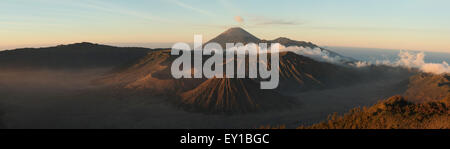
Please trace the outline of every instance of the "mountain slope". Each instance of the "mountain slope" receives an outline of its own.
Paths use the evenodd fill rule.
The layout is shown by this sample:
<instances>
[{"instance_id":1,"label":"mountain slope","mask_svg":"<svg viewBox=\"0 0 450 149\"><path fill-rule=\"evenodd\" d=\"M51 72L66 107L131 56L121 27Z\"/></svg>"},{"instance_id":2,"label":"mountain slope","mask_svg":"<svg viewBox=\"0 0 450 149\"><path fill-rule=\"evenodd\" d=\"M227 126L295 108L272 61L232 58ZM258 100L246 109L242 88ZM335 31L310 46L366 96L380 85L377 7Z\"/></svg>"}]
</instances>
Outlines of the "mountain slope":
<instances>
[{"instance_id":1,"label":"mountain slope","mask_svg":"<svg viewBox=\"0 0 450 149\"><path fill-rule=\"evenodd\" d=\"M404 94L405 97L410 101L422 103L420 102L423 102L441 100L441 99L450 97L450 75L448 74L437 75L431 74L422 73L413 76L409 78L409 81L408 88Z\"/></svg>"},{"instance_id":2,"label":"mountain slope","mask_svg":"<svg viewBox=\"0 0 450 149\"><path fill-rule=\"evenodd\" d=\"M374 129L450 129L450 120L449 116L450 112L450 105L449 98L443 99L439 101L432 101L421 103L413 103L400 96L394 96L388 99L384 100L371 107L357 108L351 110L343 116L337 116L337 114L330 116L328 121L327 121L309 126L300 126L299 129Z\"/></svg>"},{"instance_id":3,"label":"mountain slope","mask_svg":"<svg viewBox=\"0 0 450 149\"><path fill-rule=\"evenodd\" d=\"M344 61L342 61L343 63L355 61L353 58L344 56L332 51L318 46L310 42L300 41L292 40L288 38L284 37L279 37L279 38L272 40L263 40L260 42L265 43L279 43L284 46L287 47L293 46L309 48L313 49L315 48L319 48L321 51L329 54L329 57L339 57Z\"/></svg>"},{"instance_id":4,"label":"mountain slope","mask_svg":"<svg viewBox=\"0 0 450 149\"><path fill-rule=\"evenodd\" d=\"M315 89L323 89L354 84L361 80L362 78L361 74L355 69L324 62L319 62L307 57L290 52L284 52L280 54L280 67L279 71L280 75L280 81L279 90L286 91L305 91Z\"/></svg>"},{"instance_id":5,"label":"mountain slope","mask_svg":"<svg viewBox=\"0 0 450 149\"><path fill-rule=\"evenodd\" d=\"M3 68L62 68L66 69L71 68L84 68L107 67L115 67L119 65L131 62L144 56L150 51L150 49L144 48L122 48L110 46L89 43L83 42L85 43L79 43L67 45L62 45L54 47L40 48L29 48L12 50L0 51L0 67Z\"/></svg>"},{"instance_id":6,"label":"mountain slope","mask_svg":"<svg viewBox=\"0 0 450 149\"><path fill-rule=\"evenodd\" d=\"M222 33L216 37L212 39L206 43L204 44L212 43L212 42L220 44L225 50L226 46L226 43L243 43L244 45L250 43L260 43L261 40L243 29L238 27L234 28L231 28Z\"/></svg>"},{"instance_id":7,"label":"mountain slope","mask_svg":"<svg viewBox=\"0 0 450 149\"><path fill-rule=\"evenodd\" d=\"M114 86L126 89L146 91L156 95L168 95L184 91L191 89L202 82L204 79L176 79L172 78L170 71L170 67L172 62L177 56L170 56L170 50L159 50L150 52L144 57L135 62L127 67L120 69L113 73L108 75L101 79L96 81L98 83Z\"/></svg>"},{"instance_id":8,"label":"mountain slope","mask_svg":"<svg viewBox=\"0 0 450 149\"><path fill-rule=\"evenodd\" d=\"M249 79L240 79L218 78L206 80L195 89L185 92L180 95L181 101L181 105L195 111L206 111L216 113L242 113L260 110L281 109L289 107L292 104L288 98L272 90L263 90L259 89L259 83Z\"/></svg>"}]
</instances>

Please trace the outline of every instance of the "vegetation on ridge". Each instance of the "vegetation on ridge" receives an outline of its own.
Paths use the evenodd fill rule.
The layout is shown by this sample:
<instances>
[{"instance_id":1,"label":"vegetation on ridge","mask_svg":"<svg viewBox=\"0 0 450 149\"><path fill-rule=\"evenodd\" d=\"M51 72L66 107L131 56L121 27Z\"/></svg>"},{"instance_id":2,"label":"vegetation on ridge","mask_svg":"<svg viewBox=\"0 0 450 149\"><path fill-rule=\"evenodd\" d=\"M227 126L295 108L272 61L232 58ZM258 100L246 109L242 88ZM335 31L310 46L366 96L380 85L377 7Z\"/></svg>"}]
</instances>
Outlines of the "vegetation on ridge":
<instances>
[{"instance_id":1,"label":"vegetation on ridge","mask_svg":"<svg viewBox=\"0 0 450 149\"><path fill-rule=\"evenodd\" d=\"M386 100L381 101L370 108L365 107L361 108L354 108L342 116L338 116L337 114L330 115L327 121L312 125L313 126L300 126L299 129L449 129L450 127L450 106L450 96L440 101L433 101L421 103L413 103L400 96L394 96Z\"/></svg>"}]
</instances>

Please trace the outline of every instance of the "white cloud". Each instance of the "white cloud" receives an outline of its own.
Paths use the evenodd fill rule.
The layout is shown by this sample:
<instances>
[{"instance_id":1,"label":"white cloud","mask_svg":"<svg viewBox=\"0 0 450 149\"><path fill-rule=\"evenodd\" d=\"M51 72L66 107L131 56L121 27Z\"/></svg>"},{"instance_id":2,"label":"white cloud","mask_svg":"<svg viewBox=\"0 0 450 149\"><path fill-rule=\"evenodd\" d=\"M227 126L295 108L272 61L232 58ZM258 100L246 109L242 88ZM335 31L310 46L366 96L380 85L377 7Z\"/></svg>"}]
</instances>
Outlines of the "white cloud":
<instances>
[{"instance_id":1,"label":"white cloud","mask_svg":"<svg viewBox=\"0 0 450 149\"><path fill-rule=\"evenodd\" d=\"M441 74L446 73L450 73L450 67L448 63L444 61L441 63L428 63L424 62L425 56L424 52L414 53L409 52L405 51L400 51L399 55L398 53L399 58L398 60L393 62L385 60L386 61L378 61L377 60L375 64L373 64L369 62L359 62L355 63L355 67L364 67L372 65L384 65L396 67L398 67L415 68L427 73Z\"/></svg>"}]
</instances>

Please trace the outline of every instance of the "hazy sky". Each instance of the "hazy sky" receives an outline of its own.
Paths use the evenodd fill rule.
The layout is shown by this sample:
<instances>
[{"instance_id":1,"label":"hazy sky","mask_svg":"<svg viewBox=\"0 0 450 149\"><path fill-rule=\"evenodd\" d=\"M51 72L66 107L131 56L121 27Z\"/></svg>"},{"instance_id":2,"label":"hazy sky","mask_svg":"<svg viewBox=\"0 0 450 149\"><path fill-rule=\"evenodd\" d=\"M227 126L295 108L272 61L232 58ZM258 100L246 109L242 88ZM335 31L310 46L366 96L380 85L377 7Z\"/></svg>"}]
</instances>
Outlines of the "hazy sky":
<instances>
[{"instance_id":1,"label":"hazy sky","mask_svg":"<svg viewBox=\"0 0 450 149\"><path fill-rule=\"evenodd\" d=\"M0 0L0 49L33 46L63 44L85 41L101 43L153 43L192 42L194 34L203 34L206 41L230 27L241 26L258 37L265 39L272 39L282 36L298 40L310 41L323 46L341 46L421 50L450 52L450 1L444 0L286 0L271 1L249 0L108 0Z\"/></svg>"}]
</instances>

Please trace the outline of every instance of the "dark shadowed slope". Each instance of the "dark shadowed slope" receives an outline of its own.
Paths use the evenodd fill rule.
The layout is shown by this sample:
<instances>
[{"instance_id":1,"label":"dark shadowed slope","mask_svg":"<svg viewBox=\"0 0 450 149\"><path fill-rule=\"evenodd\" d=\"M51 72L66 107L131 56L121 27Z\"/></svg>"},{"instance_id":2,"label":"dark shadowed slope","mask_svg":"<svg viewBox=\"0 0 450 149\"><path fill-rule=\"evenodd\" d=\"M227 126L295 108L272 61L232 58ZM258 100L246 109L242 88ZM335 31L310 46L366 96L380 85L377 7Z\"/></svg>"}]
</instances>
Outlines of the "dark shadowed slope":
<instances>
[{"instance_id":1,"label":"dark shadowed slope","mask_svg":"<svg viewBox=\"0 0 450 149\"><path fill-rule=\"evenodd\" d=\"M335 52L322 47L320 47L310 42L300 41L293 40L285 37L279 37L279 38L272 40L268 40L270 41L264 40L260 42L265 43L265 42L270 43L279 43L284 46L286 47L293 46L309 48L314 49L314 48L318 48L322 51L328 53L330 57L339 57L343 60L342 63L356 61L353 58L341 55Z\"/></svg>"},{"instance_id":2,"label":"dark shadowed slope","mask_svg":"<svg viewBox=\"0 0 450 149\"><path fill-rule=\"evenodd\" d=\"M0 51L0 67L5 68L18 68L22 69L27 68L61 68L65 69L76 68L84 68L107 67L114 67L140 58L146 55L146 53L151 50L146 48L122 48L104 45L95 44L83 42L84 43L79 43L67 45L62 45L54 47L40 48L29 48L12 50Z\"/></svg>"},{"instance_id":3,"label":"dark shadowed slope","mask_svg":"<svg viewBox=\"0 0 450 149\"><path fill-rule=\"evenodd\" d=\"M280 67L279 71L280 75L280 81L279 90L286 92L287 91L305 91L315 89L323 89L350 85L356 83L362 79L361 73L355 69L329 63L316 61L310 58L290 52L284 52L280 54Z\"/></svg>"},{"instance_id":4,"label":"dark shadowed slope","mask_svg":"<svg viewBox=\"0 0 450 149\"><path fill-rule=\"evenodd\" d=\"M4 117L3 119L4 116L3 109L0 109L0 129L6 129L6 127L4 123ZM0 105L0 108L2 108L4 107Z\"/></svg>"},{"instance_id":5,"label":"dark shadowed slope","mask_svg":"<svg viewBox=\"0 0 450 149\"><path fill-rule=\"evenodd\" d=\"M177 56L170 55L170 50L160 50L149 52L147 55L124 68L118 69L114 72L105 76L105 77L95 82L99 83L114 86L121 88L132 90L136 90L148 92L155 95L171 95L191 89L201 83L205 79L174 79L170 72L170 68L173 61Z\"/></svg>"}]
</instances>

